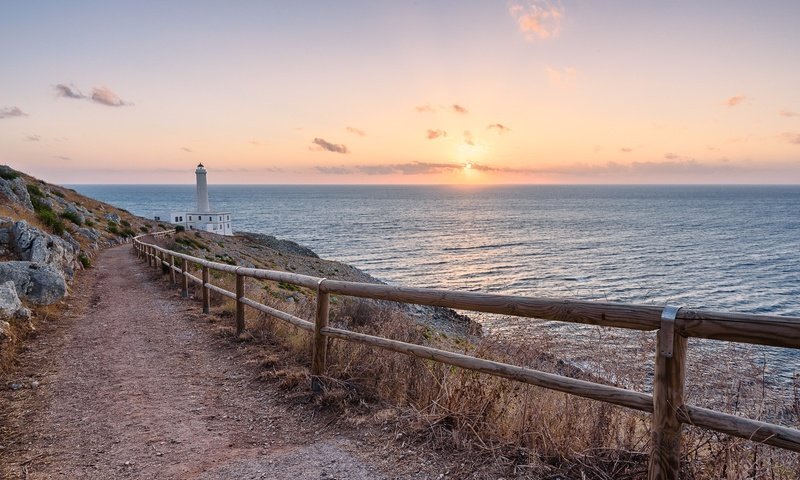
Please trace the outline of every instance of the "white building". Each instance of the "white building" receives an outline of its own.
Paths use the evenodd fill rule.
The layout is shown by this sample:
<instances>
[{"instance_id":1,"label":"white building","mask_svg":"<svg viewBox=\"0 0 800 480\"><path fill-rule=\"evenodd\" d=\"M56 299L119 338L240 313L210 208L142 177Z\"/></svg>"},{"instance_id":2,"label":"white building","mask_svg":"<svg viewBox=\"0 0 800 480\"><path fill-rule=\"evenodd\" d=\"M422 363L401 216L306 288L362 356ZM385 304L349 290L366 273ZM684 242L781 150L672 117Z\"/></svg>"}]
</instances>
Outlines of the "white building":
<instances>
[{"instance_id":1,"label":"white building","mask_svg":"<svg viewBox=\"0 0 800 480\"><path fill-rule=\"evenodd\" d=\"M232 221L230 212L212 212L209 206L207 182L207 172L203 165L199 164L196 170L196 183L197 207L195 211L185 212L170 212L169 214L161 216L155 216L155 220L160 221L166 221L176 225L182 225L188 230L199 230L213 233L221 235L233 235L232 225Z\"/></svg>"}]
</instances>

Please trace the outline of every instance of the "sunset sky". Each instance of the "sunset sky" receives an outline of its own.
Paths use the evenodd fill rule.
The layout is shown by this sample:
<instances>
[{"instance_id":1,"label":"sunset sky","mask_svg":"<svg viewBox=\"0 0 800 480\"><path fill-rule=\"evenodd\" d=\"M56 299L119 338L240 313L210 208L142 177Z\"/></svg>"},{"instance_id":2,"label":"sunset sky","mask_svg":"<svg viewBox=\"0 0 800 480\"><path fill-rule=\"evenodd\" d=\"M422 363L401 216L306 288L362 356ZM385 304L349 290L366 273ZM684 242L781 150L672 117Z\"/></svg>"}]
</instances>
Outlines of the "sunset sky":
<instances>
[{"instance_id":1,"label":"sunset sky","mask_svg":"<svg viewBox=\"0 0 800 480\"><path fill-rule=\"evenodd\" d=\"M204 162L214 183L800 183L800 1L721 1L683 2L617 1L265 2L138 1L134 2L4 2L0 12L0 162L58 183L192 183L195 164Z\"/></svg>"}]
</instances>

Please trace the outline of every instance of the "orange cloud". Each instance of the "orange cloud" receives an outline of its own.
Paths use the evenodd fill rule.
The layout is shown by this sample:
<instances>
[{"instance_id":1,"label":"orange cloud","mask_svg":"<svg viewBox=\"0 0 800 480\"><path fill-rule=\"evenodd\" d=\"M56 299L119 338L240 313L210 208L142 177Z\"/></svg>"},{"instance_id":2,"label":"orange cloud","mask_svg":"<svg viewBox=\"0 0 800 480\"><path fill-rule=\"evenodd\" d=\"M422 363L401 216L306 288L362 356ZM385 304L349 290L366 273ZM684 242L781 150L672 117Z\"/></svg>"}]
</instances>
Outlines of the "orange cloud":
<instances>
[{"instance_id":1,"label":"orange cloud","mask_svg":"<svg viewBox=\"0 0 800 480\"><path fill-rule=\"evenodd\" d=\"M726 104L730 107L732 107L736 106L740 104L746 99L746 95L737 95L731 97L726 100Z\"/></svg>"},{"instance_id":2,"label":"orange cloud","mask_svg":"<svg viewBox=\"0 0 800 480\"><path fill-rule=\"evenodd\" d=\"M464 107L458 104L453 104L451 107L452 111L456 113L463 114L467 114L468 110Z\"/></svg>"},{"instance_id":3,"label":"orange cloud","mask_svg":"<svg viewBox=\"0 0 800 480\"><path fill-rule=\"evenodd\" d=\"M788 110L781 110L779 113L781 116L789 118L793 117L797 117L800 116L800 113Z\"/></svg>"},{"instance_id":4,"label":"orange cloud","mask_svg":"<svg viewBox=\"0 0 800 480\"><path fill-rule=\"evenodd\" d=\"M443 130L438 130L428 129L427 132L427 136L426 134L427 139L434 139L447 136L447 132Z\"/></svg>"},{"instance_id":5,"label":"orange cloud","mask_svg":"<svg viewBox=\"0 0 800 480\"><path fill-rule=\"evenodd\" d=\"M489 131L493 130L493 129L497 131L497 133L501 135L505 133L509 132L512 130L510 128L504 125L499 123L495 123L488 126L487 129Z\"/></svg>"},{"instance_id":6,"label":"orange cloud","mask_svg":"<svg viewBox=\"0 0 800 480\"><path fill-rule=\"evenodd\" d=\"M551 38L557 36L561 29L561 21L564 14L563 8L560 4L556 5L546 0L531 0L524 3L520 2L516 2L512 4L509 10L512 16L517 23L520 30L524 35L527 40L544 39Z\"/></svg>"}]
</instances>

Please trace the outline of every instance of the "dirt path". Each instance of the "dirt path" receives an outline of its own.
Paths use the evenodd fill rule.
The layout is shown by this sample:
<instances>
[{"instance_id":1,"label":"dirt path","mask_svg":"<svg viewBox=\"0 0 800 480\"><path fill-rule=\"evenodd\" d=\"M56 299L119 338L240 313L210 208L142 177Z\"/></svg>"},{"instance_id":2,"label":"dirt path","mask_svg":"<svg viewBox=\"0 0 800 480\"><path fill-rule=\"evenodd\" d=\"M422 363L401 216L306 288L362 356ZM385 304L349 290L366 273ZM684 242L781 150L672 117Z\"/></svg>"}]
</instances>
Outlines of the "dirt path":
<instances>
[{"instance_id":1,"label":"dirt path","mask_svg":"<svg viewBox=\"0 0 800 480\"><path fill-rule=\"evenodd\" d=\"M196 303L189 303L152 280L157 274L132 256L129 245L103 251L96 260L96 266L76 280L67 314L55 326L45 327L20 358L19 390L3 389L0 401L6 405L0 439L0 478L206 478L326 478L355 479L444 477L420 467L415 461L396 464L367 447L363 432L314 431L312 407L292 407L279 400L282 393L255 378L252 370L241 360L235 343L223 340L205 325ZM35 379L39 387L30 388Z\"/></svg>"}]
</instances>

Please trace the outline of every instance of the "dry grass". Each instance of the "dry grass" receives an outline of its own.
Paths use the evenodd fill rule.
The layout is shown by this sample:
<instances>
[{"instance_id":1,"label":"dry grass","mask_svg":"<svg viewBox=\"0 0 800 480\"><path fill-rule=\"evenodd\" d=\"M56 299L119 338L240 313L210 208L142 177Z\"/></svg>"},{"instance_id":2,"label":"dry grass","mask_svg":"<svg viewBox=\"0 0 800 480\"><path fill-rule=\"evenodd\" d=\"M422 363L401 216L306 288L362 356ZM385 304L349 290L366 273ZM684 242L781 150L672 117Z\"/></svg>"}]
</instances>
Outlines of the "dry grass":
<instances>
[{"instance_id":1,"label":"dry grass","mask_svg":"<svg viewBox=\"0 0 800 480\"><path fill-rule=\"evenodd\" d=\"M650 434L649 415L524 384L348 342L330 342L324 392L313 398L315 404L357 426L363 423L389 425L430 448L452 451L475 466L485 463L503 466L507 475L530 478L635 479L646 476ZM653 334L641 334L623 350L613 335L600 328L577 353L564 348L564 340L545 334L525 337L525 344L501 337L487 337L475 343L441 335L414 322L390 303L332 297L330 324L346 329L417 344L425 344L470 355L642 391L650 391L654 347ZM800 404L797 394L788 399L769 395L763 364L737 352L720 352L712 369L704 358L690 358L687 392L688 402L732 413L797 427ZM796 479L800 464L798 454L687 426L684 435L681 479ZM248 340L278 348L280 355L266 354L258 360L261 378L289 391L289 397L309 398L310 333L247 308ZM312 293L282 288L276 284L248 279L248 297L313 322L315 299ZM235 302L212 292L212 305L225 318L234 318ZM213 279L214 284L233 291L234 277L226 275ZM800 382L795 378L795 391L800 390Z\"/></svg>"}]
</instances>

